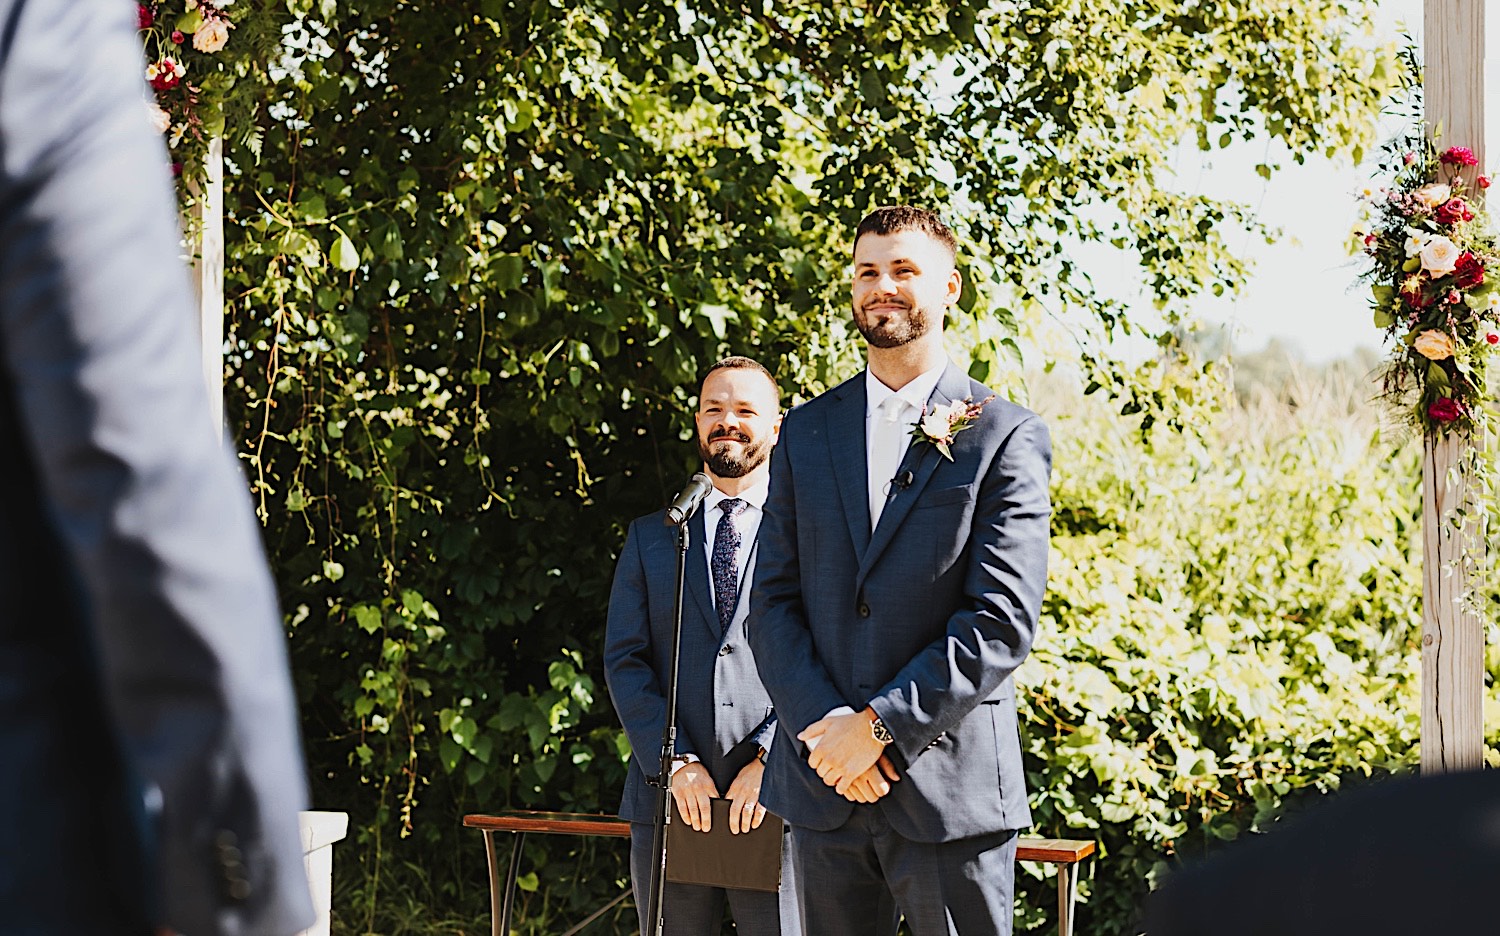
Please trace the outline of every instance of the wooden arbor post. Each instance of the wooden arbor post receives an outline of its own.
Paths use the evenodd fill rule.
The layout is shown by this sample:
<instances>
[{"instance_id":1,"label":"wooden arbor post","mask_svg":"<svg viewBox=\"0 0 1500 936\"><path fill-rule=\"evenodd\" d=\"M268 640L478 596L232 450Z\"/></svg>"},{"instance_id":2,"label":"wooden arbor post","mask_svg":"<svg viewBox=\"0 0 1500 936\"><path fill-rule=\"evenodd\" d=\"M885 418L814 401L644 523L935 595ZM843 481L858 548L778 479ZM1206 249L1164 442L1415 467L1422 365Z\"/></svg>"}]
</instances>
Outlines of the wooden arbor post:
<instances>
[{"instance_id":1,"label":"wooden arbor post","mask_svg":"<svg viewBox=\"0 0 1500 936\"><path fill-rule=\"evenodd\" d=\"M213 430L221 438L223 430L224 365L223 356L224 326L224 249L223 216L224 211L222 137L214 136L209 142L204 159L204 178L191 184L195 200L192 206L190 224L195 236L192 245L192 271L199 301L203 375L209 396Z\"/></svg>"},{"instance_id":2,"label":"wooden arbor post","mask_svg":"<svg viewBox=\"0 0 1500 936\"><path fill-rule=\"evenodd\" d=\"M1474 522L1459 530L1453 522L1453 509L1477 506L1476 491L1462 469L1465 457L1479 441L1454 435L1444 439L1428 434L1424 440L1423 500L1424 512L1421 761L1423 774L1477 768L1483 765L1484 628L1480 618L1460 599L1470 588L1473 549L1483 547L1482 530ZM1424 7L1424 103L1428 130L1441 132L1440 147L1468 146L1477 154L1480 168L1500 153L1500 111L1485 90L1500 79L1500 6L1466 0L1426 0ZM1476 169L1465 169L1464 175L1472 193Z\"/></svg>"}]
</instances>

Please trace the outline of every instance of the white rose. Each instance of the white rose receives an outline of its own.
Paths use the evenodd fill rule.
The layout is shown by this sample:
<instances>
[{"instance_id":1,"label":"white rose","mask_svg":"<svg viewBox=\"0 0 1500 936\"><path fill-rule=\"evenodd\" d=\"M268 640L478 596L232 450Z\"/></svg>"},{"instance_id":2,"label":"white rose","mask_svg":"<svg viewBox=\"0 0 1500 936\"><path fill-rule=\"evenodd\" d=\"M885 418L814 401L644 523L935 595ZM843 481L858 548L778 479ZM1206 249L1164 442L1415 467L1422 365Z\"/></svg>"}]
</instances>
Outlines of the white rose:
<instances>
[{"instance_id":1,"label":"white rose","mask_svg":"<svg viewBox=\"0 0 1500 936\"><path fill-rule=\"evenodd\" d=\"M214 53L224 48L228 40L230 27L227 21L217 18L208 18L204 22L193 35L193 47L199 51L207 53Z\"/></svg>"},{"instance_id":2,"label":"white rose","mask_svg":"<svg viewBox=\"0 0 1500 936\"><path fill-rule=\"evenodd\" d=\"M949 437L950 421L946 408L938 407L921 419L921 429L926 436L942 442Z\"/></svg>"},{"instance_id":3,"label":"white rose","mask_svg":"<svg viewBox=\"0 0 1500 936\"><path fill-rule=\"evenodd\" d=\"M171 118L169 113L155 102L146 102L149 120L158 133L164 133L171 127Z\"/></svg>"},{"instance_id":4,"label":"white rose","mask_svg":"<svg viewBox=\"0 0 1500 936\"><path fill-rule=\"evenodd\" d=\"M1441 236L1431 236L1419 254L1422 269L1434 277L1452 273L1460 253L1458 247L1448 238Z\"/></svg>"},{"instance_id":5,"label":"white rose","mask_svg":"<svg viewBox=\"0 0 1500 936\"><path fill-rule=\"evenodd\" d=\"M1431 237L1429 234L1412 228L1407 228L1407 237L1405 243L1405 256L1410 257L1417 256L1426 246Z\"/></svg>"}]
</instances>

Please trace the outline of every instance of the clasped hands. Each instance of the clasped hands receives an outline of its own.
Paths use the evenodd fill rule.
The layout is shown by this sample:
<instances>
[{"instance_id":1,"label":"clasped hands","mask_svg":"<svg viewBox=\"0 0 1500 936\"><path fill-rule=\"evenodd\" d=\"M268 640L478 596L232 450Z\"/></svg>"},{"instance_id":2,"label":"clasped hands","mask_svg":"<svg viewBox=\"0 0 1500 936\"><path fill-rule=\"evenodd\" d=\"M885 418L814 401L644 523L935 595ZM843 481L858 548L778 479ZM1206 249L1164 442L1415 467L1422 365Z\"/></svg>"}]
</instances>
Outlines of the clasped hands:
<instances>
[{"instance_id":1,"label":"clasped hands","mask_svg":"<svg viewBox=\"0 0 1500 936\"><path fill-rule=\"evenodd\" d=\"M892 783L900 779L894 764L884 752L884 745L874 738L870 725L876 715L868 707L861 712L828 716L808 726L796 737L812 748L807 762L828 786L852 802L873 803L890 792Z\"/></svg>"},{"instance_id":2,"label":"clasped hands","mask_svg":"<svg viewBox=\"0 0 1500 936\"><path fill-rule=\"evenodd\" d=\"M690 827L696 831L707 832L711 829L711 800L720 794L703 763L691 762L674 771L671 781L671 791L679 811ZM754 759L736 775L729 788L726 796L730 801L730 831L735 835L761 826L767 810L758 802L764 768L760 759Z\"/></svg>"}]
</instances>

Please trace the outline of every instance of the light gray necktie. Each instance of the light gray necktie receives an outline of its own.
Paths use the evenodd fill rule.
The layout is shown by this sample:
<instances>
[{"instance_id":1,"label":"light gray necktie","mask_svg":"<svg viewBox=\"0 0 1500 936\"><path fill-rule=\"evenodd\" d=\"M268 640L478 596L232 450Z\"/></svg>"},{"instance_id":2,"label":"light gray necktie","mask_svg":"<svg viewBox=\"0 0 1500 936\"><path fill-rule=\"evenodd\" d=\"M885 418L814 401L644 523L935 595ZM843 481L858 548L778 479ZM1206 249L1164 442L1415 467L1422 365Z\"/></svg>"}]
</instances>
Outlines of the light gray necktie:
<instances>
[{"instance_id":1,"label":"light gray necktie","mask_svg":"<svg viewBox=\"0 0 1500 936\"><path fill-rule=\"evenodd\" d=\"M909 445L909 427L901 418L910 407L900 396L892 394L883 401L872 416L869 472L867 483L870 501L871 531L875 529L886 502L891 483Z\"/></svg>"}]
</instances>

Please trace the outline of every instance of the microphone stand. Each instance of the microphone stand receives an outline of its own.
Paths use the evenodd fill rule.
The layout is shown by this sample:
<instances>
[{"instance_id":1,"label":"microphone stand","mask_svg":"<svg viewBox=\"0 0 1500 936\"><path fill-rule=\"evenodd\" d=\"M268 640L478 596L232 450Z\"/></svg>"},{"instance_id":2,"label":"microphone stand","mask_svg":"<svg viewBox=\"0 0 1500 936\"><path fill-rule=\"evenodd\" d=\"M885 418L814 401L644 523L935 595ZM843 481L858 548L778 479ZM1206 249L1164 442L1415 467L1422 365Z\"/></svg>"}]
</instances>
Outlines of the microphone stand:
<instances>
[{"instance_id":1,"label":"microphone stand","mask_svg":"<svg viewBox=\"0 0 1500 936\"><path fill-rule=\"evenodd\" d=\"M658 779L657 808L654 820L653 847L654 862L650 881L647 918L650 922L649 936L660 936L663 932L663 903L666 867L666 826L671 822L671 780L677 728L677 695L683 612L686 563L690 537L689 522L697 508L695 504L677 527L676 583L671 660L668 676L667 707L661 746Z\"/></svg>"}]
</instances>

